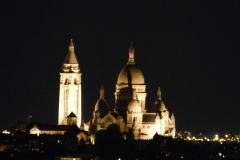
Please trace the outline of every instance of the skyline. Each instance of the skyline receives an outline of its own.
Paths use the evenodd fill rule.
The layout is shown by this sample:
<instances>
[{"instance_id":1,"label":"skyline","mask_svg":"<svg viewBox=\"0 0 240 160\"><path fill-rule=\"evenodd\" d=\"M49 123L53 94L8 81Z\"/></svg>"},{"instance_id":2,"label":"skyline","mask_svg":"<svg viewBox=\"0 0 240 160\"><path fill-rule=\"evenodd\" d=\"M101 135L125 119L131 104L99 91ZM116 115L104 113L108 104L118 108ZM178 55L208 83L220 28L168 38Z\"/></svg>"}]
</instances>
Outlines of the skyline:
<instances>
[{"instance_id":1,"label":"skyline","mask_svg":"<svg viewBox=\"0 0 240 160\"><path fill-rule=\"evenodd\" d=\"M71 37L73 40L76 54L82 74L82 116L85 121L89 121L96 102L99 98L100 87L104 85L105 97L112 111L114 107L114 93L118 75L127 62L128 58L128 48L132 40L135 48L135 59L136 63L143 73L146 83L147 96L146 103L146 109L150 111L156 98L157 88L160 87L162 92L162 99L170 113L174 113L176 120L176 130L188 130L194 132L239 132L238 127L240 123L238 117L239 107L238 96L240 91L239 80L239 73L240 69L239 62L239 24L236 20L238 16L237 4L224 2L191 2L182 3L173 1L150 3L141 3L125 2L107 3L73 2L67 3L40 2L27 4L10 2L3 3L0 16L2 24L0 40L1 44L2 60L1 97L0 129L7 129L19 121L27 121L28 115L32 115L32 121L36 121L53 124L57 124L59 87L59 73L68 51L68 47Z\"/></svg>"}]
</instances>

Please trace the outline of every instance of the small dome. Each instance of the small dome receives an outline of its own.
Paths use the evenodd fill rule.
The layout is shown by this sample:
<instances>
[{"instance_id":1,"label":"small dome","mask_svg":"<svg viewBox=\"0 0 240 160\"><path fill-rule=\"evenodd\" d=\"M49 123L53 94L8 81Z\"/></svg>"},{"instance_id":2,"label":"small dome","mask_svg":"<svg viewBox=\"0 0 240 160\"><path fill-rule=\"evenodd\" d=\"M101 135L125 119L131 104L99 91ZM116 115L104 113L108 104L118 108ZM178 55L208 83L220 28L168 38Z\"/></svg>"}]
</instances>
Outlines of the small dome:
<instances>
[{"instance_id":1,"label":"small dome","mask_svg":"<svg viewBox=\"0 0 240 160\"><path fill-rule=\"evenodd\" d=\"M121 71L118 77L117 84L129 84L127 83L134 84L144 84L144 77L140 69L134 64L127 64Z\"/></svg>"},{"instance_id":2,"label":"small dome","mask_svg":"<svg viewBox=\"0 0 240 160\"><path fill-rule=\"evenodd\" d=\"M158 87L157 96L157 100L154 102L153 111L156 112L167 110L167 107L166 109L165 105L161 99L161 92L160 87Z\"/></svg>"},{"instance_id":3,"label":"small dome","mask_svg":"<svg viewBox=\"0 0 240 160\"><path fill-rule=\"evenodd\" d=\"M129 102L128 109L129 112L141 112L141 107L138 100L133 100Z\"/></svg>"},{"instance_id":4,"label":"small dome","mask_svg":"<svg viewBox=\"0 0 240 160\"><path fill-rule=\"evenodd\" d=\"M107 101L104 99L104 91L103 86L100 91L100 99L96 102L94 110L96 112L100 111L98 112L100 112L100 116L101 118L108 114L109 113L109 109Z\"/></svg>"},{"instance_id":5,"label":"small dome","mask_svg":"<svg viewBox=\"0 0 240 160\"><path fill-rule=\"evenodd\" d=\"M104 111L105 113L105 110L108 114L108 110L109 108L106 100L102 98L101 98L96 102L94 111L101 111L99 112Z\"/></svg>"},{"instance_id":6,"label":"small dome","mask_svg":"<svg viewBox=\"0 0 240 160\"><path fill-rule=\"evenodd\" d=\"M157 99L154 104L153 109L154 112L157 112L167 110L164 103L162 103L164 102L159 99Z\"/></svg>"},{"instance_id":7,"label":"small dome","mask_svg":"<svg viewBox=\"0 0 240 160\"><path fill-rule=\"evenodd\" d=\"M128 107L128 111L131 112L141 112L142 111L141 106L138 100L137 99L136 91L134 88L133 93L133 99L129 102Z\"/></svg>"}]
</instances>

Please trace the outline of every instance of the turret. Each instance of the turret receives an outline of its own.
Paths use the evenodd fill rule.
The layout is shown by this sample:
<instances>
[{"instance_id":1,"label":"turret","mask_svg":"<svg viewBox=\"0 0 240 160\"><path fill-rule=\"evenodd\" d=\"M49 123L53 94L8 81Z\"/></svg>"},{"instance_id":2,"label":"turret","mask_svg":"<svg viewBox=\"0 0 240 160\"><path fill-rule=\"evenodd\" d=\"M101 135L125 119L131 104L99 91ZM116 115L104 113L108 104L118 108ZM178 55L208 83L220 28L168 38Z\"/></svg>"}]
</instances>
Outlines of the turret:
<instances>
[{"instance_id":1,"label":"turret","mask_svg":"<svg viewBox=\"0 0 240 160\"><path fill-rule=\"evenodd\" d=\"M160 124L160 117L158 113L156 115L155 122L156 124Z\"/></svg>"},{"instance_id":2,"label":"turret","mask_svg":"<svg viewBox=\"0 0 240 160\"><path fill-rule=\"evenodd\" d=\"M94 112L95 116L93 117L98 117L99 115L101 119L102 118L108 114L109 113L109 109L108 104L104 97L104 90L103 85L100 90L100 97L98 101L97 101L95 105Z\"/></svg>"},{"instance_id":3,"label":"turret","mask_svg":"<svg viewBox=\"0 0 240 160\"><path fill-rule=\"evenodd\" d=\"M78 73L80 70L78 62L74 51L74 47L73 40L71 39L69 47L69 51L65 59L64 63L62 67L63 72L71 72Z\"/></svg>"},{"instance_id":4,"label":"turret","mask_svg":"<svg viewBox=\"0 0 240 160\"><path fill-rule=\"evenodd\" d=\"M77 117L72 111L67 117L67 125L77 125Z\"/></svg>"},{"instance_id":5,"label":"turret","mask_svg":"<svg viewBox=\"0 0 240 160\"><path fill-rule=\"evenodd\" d=\"M133 89L133 98L130 102L128 106L128 112L141 112L142 110L142 109L139 102L137 98L136 89Z\"/></svg>"},{"instance_id":6,"label":"turret","mask_svg":"<svg viewBox=\"0 0 240 160\"><path fill-rule=\"evenodd\" d=\"M175 122L175 117L173 112L171 116L171 121L174 122Z\"/></svg>"},{"instance_id":7,"label":"turret","mask_svg":"<svg viewBox=\"0 0 240 160\"><path fill-rule=\"evenodd\" d=\"M80 129L83 130L84 130L84 120L82 120L80 125Z\"/></svg>"},{"instance_id":8,"label":"turret","mask_svg":"<svg viewBox=\"0 0 240 160\"><path fill-rule=\"evenodd\" d=\"M157 113L165 111L167 111L167 107L166 109L165 105L161 99L161 92L160 87L158 87L157 96L157 98L155 102L154 103L153 107L153 111Z\"/></svg>"}]
</instances>

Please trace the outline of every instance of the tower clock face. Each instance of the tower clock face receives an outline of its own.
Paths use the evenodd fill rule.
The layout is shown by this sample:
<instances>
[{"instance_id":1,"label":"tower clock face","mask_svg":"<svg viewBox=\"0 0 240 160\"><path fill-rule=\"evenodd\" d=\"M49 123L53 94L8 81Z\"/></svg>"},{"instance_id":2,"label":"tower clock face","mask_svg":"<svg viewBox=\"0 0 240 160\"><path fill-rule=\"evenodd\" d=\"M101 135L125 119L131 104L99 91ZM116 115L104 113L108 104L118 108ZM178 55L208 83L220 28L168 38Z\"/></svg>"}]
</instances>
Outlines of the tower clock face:
<instances>
[{"instance_id":1,"label":"tower clock face","mask_svg":"<svg viewBox=\"0 0 240 160\"><path fill-rule=\"evenodd\" d=\"M133 54L130 54L129 57L132 58L133 58Z\"/></svg>"}]
</instances>

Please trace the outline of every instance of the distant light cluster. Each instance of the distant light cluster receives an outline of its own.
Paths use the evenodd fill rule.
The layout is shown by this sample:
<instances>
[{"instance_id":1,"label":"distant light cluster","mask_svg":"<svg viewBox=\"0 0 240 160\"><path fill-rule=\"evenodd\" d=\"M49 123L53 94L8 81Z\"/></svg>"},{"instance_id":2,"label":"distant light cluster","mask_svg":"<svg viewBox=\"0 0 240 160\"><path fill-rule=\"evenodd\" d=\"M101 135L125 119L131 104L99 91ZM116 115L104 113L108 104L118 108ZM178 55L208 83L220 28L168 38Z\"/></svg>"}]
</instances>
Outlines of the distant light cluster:
<instances>
[{"instance_id":1,"label":"distant light cluster","mask_svg":"<svg viewBox=\"0 0 240 160\"><path fill-rule=\"evenodd\" d=\"M1 132L4 134L10 134L10 131L5 130Z\"/></svg>"},{"instance_id":2,"label":"distant light cluster","mask_svg":"<svg viewBox=\"0 0 240 160\"><path fill-rule=\"evenodd\" d=\"M239 144L240 140L240 138L239 140L240 135L222 134L224 135L215 134L209 135L205 135L202 133L197 134L193 135L192 136L191 132L187 131L180 131L176 133L176 138L183 139L183 140L199 142L202 141L206 141L211 142L209 141L216 142L220 142L220 144L224 143L225 142L238 142Z\"/></svg>"}]
</instances>

